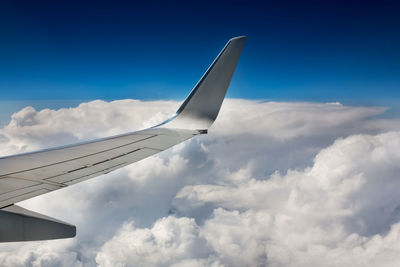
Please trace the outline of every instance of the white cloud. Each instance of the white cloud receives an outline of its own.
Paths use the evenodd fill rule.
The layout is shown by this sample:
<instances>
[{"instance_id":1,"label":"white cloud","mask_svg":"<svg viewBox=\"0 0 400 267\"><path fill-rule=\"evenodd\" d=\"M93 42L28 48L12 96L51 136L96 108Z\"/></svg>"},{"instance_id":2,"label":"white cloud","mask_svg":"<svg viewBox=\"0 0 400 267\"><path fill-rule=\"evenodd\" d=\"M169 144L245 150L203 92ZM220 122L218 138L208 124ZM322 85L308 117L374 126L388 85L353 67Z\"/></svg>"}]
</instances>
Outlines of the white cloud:
<instances>
[{"instance_id":1,"label":"white cloud","mask_svg":"<svg viewBox=\"0 0 400 267\"><path fill-rule=\"evenodd\" d=\"M26 201L23 206L78 225L78 236L74 239L68 240L5 244L0 245L0 265L11 266L99 265L108 266L245 266L393 266L399 263L400 241L400 198L395 189L399 188L400 137L398 120L376 118L386 110L378 107L351 107L333 103L287 103L227 100L216 123L206 136L197 137L175 148L122 169L80 184ZM166 119L178 107L178 102L125 100L109 102L94 101L69 109L35 111L31 108L26 108L13 115L11 122L0 130L0 155L15 153L120 133L150 126Z\"/></svg>"},{"instance_id":2,"label":"white cloud","mask_svg":"<svg viewBox=\"0 0 400 267\"><path fill-rule=\"evenodd\" d=\"M400 248L393 240L398 240L400 197L398 193L400 186L400 132L390 132L374 136L368 135L357 135L338 140L331 146L318 153L313 166L300 171L289 171L285 176L277 173L262 182L250 177L247 170L241 170L234 174L228 174L220 185L198 185L186 186L177 194L177 198L186 203L184 208L210 203L219 208L214 211L213 217L205 222L203 229L206 239L229 266L257 265L263 262L279 266L393 266L393 262L400 262L400 257L394 257ZM392 261L386 261L386 256L390 256ZM243 178L237 180L238 175Z\"/></svg>"},{"instance_id":3,"label":"white cloud","mask_svg":"<svg viewBox=\"0 0 400 267\"><path fill-rule=\"evenodd\" d=\"M28 151L40 148L74 142L78 140L84 140L113 135L124 132L136 130L148 127L161 122L170 116L177 104L176 102L166 101L161 101L143 102L136 100L120 100L109 103L99 100L81 104L75 108L65 108L57 110L45 109L38 111L31 107L27 107L18 112L13 114L9 123L0 130L0 141L4 141L0 153L4 154Z\"/></svg>"},{"instance_id":4,"label":"white cloud","mask_svg":"<svg viewBox=\"0 0 400 267\"><path fill-rule=\"evenodd\" d=\"M387 109L380 107L354 107L344 106L338 103L334 103L278 102L261 102L245 100L234 100L227 102L214 126L217 133L224 133L232 135L244 133L248 134L259 135L263 137L272 137L279 140L283 140L305 136L316 136L322 134L337 134L350 133L356 129L359 130L365 122L365 119L372 116L381 114Z\"/></svg>"},{"instance_id":5,"label":"white cloud","mask_svg":"<svg viewBox=\"0 0 400 267\"><path fill-rule=\"evenodd\" d=\"M1 245L0 258L0 266L71 266L78 267L83 266L83 262L80 261L78 256L79 252L70 249L73 244L75 243L74 240L53 240L52 243L46 242L15 243L6 243Z\"/></svg>"},{"instance_id":6,"label":"white cloud","mask_svg":"<svg viewBox=\"0 0 400 267\"><path fill-rule=\"evenodd\" d=\"M188 260L194 261L198 258L208 257L208 252L205 241L198 237L199 228L193 219L185 218L177 218L173 216L168 216L157 221L151 229L143 228L135 229L132 222L124 224L116 235L110 240L104 244L97 255L96 260L100 266L125 266L128 262L130 265L143 266L170 266L174 264L180 265Z\"/></svg>"}]
</instances>

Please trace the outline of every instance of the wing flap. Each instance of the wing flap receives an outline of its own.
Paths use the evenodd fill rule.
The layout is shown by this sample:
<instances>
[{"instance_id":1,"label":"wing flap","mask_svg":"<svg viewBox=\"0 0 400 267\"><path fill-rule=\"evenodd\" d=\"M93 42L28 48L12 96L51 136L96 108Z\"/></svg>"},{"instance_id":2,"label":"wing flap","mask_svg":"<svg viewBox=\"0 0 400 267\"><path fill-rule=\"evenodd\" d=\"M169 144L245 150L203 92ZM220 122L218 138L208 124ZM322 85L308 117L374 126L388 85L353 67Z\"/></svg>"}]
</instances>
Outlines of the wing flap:
<instances>
[{"instance_id":1,"label":"wing flap","mask_svg":"<svg viewBox=\"0 0 400 267\"><path fill-rule=\"evenodd\" d=\"M10 175L16 173L20 173L29 170L40 169L45 172L44 167L63 163L67 164L71 162L85 157L92 156L105 152L112 154L116 149L145 140L154 136L154 134L133 133L128 135L109 138L110 139L101 140L93 142L73 145L35 152L0 158L0 177L4 175ZM21 169L22 166L25 169ZM55 168L49 168L52 170Z\"/></svg>"},{"instance_id":2,"label":"wing flap","mask_svg":"<svg viewBox=\"0 0 400 267\"><path fill-rule=\"evenodd\" d=\"M40 184L42 185L33 186L33 187L24 188L7 193L0 196L0 207L4 208L14 203L18 202L44 194L54 190L56 189L49 190L48 188L43 188L47 185ZM55 188L58 189L60 188Z\"/></svg>"},{"instance_id":3,"label":"wing flap","mask_svg":"<svg viewBox=\"0 0 400 267\"><path fill-rule=\"evenodd\" d=\"M41 184L39 183L41 182L25 180L16 178L9 177L5 177L0 179L0 195L2 195L19 189L33 186Z\"/></svg>"},{"instance_id":4,"label":"wing flap","mask_svg":"<svg viewBox=\"0 0 400 267\"><path fill-rule=\"evenodd\" d=\"M126 165L140 160L150 156L159 152L160 151L145 148L141 149L138 149L134 151L117 158L104 161L97 164L76 170L71 171L65 174L49 178L45 178L45 180L58 183L66 184L70 185L76 183L77 180L81 181L85 179L82 178L90 179L94 175L98 175L102 173L107 172L116 167L120 167L122 165Z\"/></svg>"}]
</instances>

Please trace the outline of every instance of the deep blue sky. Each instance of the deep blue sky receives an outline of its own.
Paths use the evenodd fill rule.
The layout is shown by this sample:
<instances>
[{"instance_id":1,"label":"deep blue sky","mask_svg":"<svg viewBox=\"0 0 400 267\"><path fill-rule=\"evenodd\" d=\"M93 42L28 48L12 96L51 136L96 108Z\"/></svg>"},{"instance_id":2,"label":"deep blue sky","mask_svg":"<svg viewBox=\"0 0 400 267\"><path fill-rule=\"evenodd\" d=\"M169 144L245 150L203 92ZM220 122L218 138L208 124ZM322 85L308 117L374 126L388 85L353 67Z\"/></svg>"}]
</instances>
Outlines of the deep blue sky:
<instances>
[{"instance_id":1,"label":"deep blue sky","mask_svg":"<svg viewBox=\"0 0 400 267\"><path fill-rule=\"evenodd\" d=\"M17 101L34 102L38 100L69 100L114 99L132 98L143 99L183 99L188 93L229 38L239 35L248 35L248 40L230 89L228 96L255 99L323 101L378 104L382 101L396 103L400 98L400 1L278 1L274 2L228 1L71 1L0 1L0 100L11 103Z\"/></svg>"}]
</instances>

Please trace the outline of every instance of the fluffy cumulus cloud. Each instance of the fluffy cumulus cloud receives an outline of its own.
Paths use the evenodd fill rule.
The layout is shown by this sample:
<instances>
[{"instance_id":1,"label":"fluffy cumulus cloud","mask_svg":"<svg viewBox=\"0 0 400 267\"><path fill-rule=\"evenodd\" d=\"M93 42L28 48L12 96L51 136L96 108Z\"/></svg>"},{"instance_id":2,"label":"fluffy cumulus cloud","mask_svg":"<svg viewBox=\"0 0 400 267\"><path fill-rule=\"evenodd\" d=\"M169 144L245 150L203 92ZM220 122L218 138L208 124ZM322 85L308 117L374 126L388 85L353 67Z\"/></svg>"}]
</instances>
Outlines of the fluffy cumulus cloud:
<instances>
[{"instance_id":1,"label":"fluffy cumulus cloud","mask_svg":"<svg viewBox=\"0 0 400 267\"><path fill-rule=\"evenodd\" d=\"M200 136L159 154L103 176L23 202L24 207L73 223L78 227L77 237L73 239L50 241L0 244L0 266L283 266L400 266L400 132L400 120L383 118L385 108L344 106L338 103L286 103L239 100L226 100L216 123L210 130L208 135ZM132 100L110 102L96 101L81 104L76 108L38 111L28 107L14 114L8 124L0 129L0 154L4 155L110 135L147 127L164 121L180 104L173 101L144 102Z\"/></svg>"}]
</instances>

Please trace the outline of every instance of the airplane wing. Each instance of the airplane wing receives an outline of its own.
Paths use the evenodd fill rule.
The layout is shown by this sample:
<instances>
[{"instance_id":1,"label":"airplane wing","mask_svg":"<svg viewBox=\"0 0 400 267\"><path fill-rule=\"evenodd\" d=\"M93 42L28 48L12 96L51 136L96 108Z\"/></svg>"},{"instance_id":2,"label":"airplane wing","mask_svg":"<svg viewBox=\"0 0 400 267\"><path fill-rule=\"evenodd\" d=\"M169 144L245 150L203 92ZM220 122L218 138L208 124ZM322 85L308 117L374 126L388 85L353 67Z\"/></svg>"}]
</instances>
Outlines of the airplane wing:
<instances>
[{"instance_id":1,"label":"airplane wing","mask_svg":"<svg viewBox=\"0 0 400 267\"><path fill-rule=\"evenodd\" d=\"M40 240L73 237L76 233L76 227L58 220L21 208L14 203L56 190L112 171L138 161L176 145L199 134L205 134L218 115L219 111L245 43L246 37L235 37L229 41L185 100L174 117L159 125L144 130L82 143L53 148L34 152L8 156L0 158L0 242Z\"/></svg>"}]
</instances>

